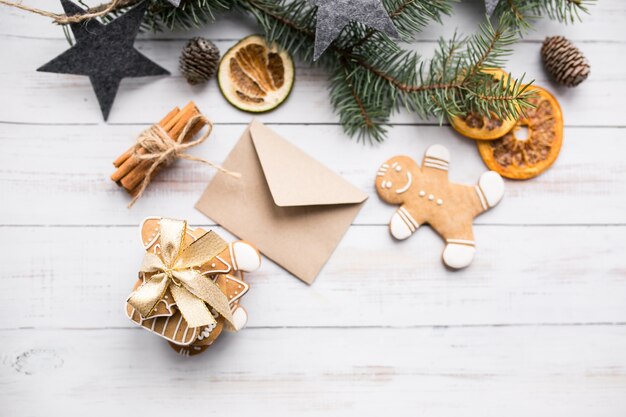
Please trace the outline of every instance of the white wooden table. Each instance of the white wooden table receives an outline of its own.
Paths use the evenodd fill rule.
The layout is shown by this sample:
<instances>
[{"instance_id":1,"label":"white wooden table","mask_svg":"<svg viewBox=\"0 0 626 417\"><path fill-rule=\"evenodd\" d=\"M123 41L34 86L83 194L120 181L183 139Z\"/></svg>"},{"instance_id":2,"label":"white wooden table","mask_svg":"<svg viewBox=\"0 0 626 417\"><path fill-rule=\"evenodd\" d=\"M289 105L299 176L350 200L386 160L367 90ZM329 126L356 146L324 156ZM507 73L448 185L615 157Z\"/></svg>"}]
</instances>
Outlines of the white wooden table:
<instances>
[{"instance_id":1,"label":"white wooden table","mask_svg":"<svg viewBox=\"0 0 626 417\"><path fill-rule=\"evenodd\" d=\"M451 179L473 183L484 169L473 143L436 124L403 112L394 118L387 142L374 146L358 144L344 135L328 102L325 73L300 64L294 91L286 104L260 120L370 194L371 198L313 286L307 287L268 260L251 279L252 290L243 301L251 316L248 327L236 335L225 335L206 353L194 358L179 357L164 342L131 324L121 310L142 256L137 225L148 214L185 218L196 225L215 226L192 207L213 174L203 166L184 162L161 174L135 208L127 210L128 196L109 180L112 160L131 143L141 129L191 99L218 124L210 141L193 151L197 155L221 162L252 117L227 105L213 80L206 88L189 87L177 71L178 54L191 33L171 33L143 37L135 43L140 50L173 73L172 77L123 81L108 124L103 122L89 82L81 77L36 73L35 69L68 47L61 30L42 18L5 8L0 8L0 306L0 416L30 416L195 415L312 416L551 416L626 416L626 127L623 101L626 96L626 2L602 0L581 23L570 27L544 20L516 46L506 70L526 75L555 93L564 110L566 125L563 149L555 166L542 177L526 182L508 182L504 202L476 221L475 231L479 249L473 266L461 272L448 272L439 261L443 242L427 227L405 243L392 241L385 225L395 209L380 202L374 194L373 178L378 165L393 154L409 154L419 159L428 144L442 143L452 151ZM544 37L564 33L584 51L593 66L590 78L575 90L558 87L549 81L540 64L539 48ZM474 32L481 18L480 0L460 4L454 17L427 28L416 47L429 56L439 35ZM252 23L235 15L197 32L214 40L223 51L246 34L258 31ZM28 4L60 9L55 2L30 0Z\"/></svg>"}]
</instances>

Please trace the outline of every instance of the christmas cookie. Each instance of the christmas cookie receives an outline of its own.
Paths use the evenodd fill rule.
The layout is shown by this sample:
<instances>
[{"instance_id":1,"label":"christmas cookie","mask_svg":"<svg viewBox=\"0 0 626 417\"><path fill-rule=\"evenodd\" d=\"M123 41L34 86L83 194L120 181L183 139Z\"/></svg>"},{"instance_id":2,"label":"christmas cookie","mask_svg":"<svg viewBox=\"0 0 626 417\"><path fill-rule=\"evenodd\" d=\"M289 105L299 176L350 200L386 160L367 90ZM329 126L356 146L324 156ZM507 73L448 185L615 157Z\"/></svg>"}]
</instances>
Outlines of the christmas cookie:
<instances>
[{"instance_id":1,"label":"christmas cookie","mask_svg":"<svg viewBox=\"0 0 626 417\"><path fill-rule=\"evenodd\" d=\"M261 258L255 247L243 241L232 242L209 263L199 266L200 272L211 279L227 298L232 314L232 329L215 310L210 310L216 323L198 328L190 328L177 307L169 288L148 317L142 317L132 305L126 303L126 314L134 322L151 332L167 340L172 348L184 356L194 355L202 352L215 341L223 330L237 331L245 327L247 320L247 311L238 304L242 296L248 292L249 286L244 281L244 272L251 272L259 268ZM161 255L160 234L159 228L160 218L147 218L141 225L141 238L144 249L159 256ZM207 232L199 228L194 229L187 227L182 246L188 246ZM140 287L150 277L145 273L140 273L140 278L135 284L134 290Z\"/></svg>"},{"instance_id":2,"label":"christmas cookie","mask_svg":"<svg viewBox=\"0 0 626 417\"><path fill-rule=\"evenodd\" d=\"M395 239L403 240L414 234L422 224L428 223L445 239L446 245L443 255L443 261L447 266L457 269L466 267L472 262L475 251L475 245L472 228L473 218L499 203L504 193L504 182L498 173L489 171L482 174L476 185L463 185L452 183L448 180L449 151L441 145L433 145L427 149L421 167L412 159L406 156L397 156L387 161L379 168L375 184L377 192L381 199L388 203L401 206L390 221L390 232Z\"/></svg>"}]
</instances>

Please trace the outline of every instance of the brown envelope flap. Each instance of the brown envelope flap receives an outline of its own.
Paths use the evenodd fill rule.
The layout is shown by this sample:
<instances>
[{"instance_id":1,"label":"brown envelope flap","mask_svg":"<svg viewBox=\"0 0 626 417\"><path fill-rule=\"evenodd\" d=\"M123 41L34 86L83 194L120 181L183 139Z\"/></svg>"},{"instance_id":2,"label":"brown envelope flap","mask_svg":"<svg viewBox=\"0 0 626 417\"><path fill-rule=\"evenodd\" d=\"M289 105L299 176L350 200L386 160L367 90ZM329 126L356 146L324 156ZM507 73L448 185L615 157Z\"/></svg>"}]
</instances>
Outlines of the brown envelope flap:
<instances>
[{"instance_id":1,"label":"brown envelope flap","mask_svg":"<svg viewBox=\"0 0 626 417\"><path fill-rule=\"evenodd\" d=\"M367 195L316 160L278 135L260 122L255 120L250 124L250 134L270 191L275 204L280 207L322 205L348 204L359 203L367 199Z\"/></svg>"}]
</instances>

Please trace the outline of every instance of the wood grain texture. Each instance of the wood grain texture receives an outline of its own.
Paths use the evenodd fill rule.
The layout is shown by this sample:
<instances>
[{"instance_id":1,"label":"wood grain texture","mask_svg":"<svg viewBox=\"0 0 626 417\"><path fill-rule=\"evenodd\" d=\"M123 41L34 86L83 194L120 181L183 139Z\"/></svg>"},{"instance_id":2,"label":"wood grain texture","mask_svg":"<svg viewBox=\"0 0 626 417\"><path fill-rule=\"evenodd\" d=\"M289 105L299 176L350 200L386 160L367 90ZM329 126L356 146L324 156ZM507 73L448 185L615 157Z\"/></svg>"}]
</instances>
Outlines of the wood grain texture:
<instances>
[{"instance_id":1,"label":"wood grain texture","mask_svg":"<svg viewBox=\"0 0 626 417\"><path fill-rule=\"evenodd\" d=\"M204 354L191 358L177 357L165 343L155 343L154 336L140 330L106 329L87 331L66 331L61 339L56 331L36 330L2 331L0 350L4 369L0 376L2 395L12 399L3 403L3 412L10 416L29 415L82 415L89 409L89 416L134 415L183 415L200 411L209 415L254 415L351 416L412 415L454 416L465 415L526 417L530 416L613 417L626 407L623 387L626 382L623 354L626 349L624 326L548 326L544 327L485 327L381 329L249 329L236 336L226 334ZM38 393L36 397L27 397L24 392Z\"/></svg>"},{"instance_id":2,"label":"wood grain texture","mask_svg":"<svg viewBox=\"0 0 626 417\"><path fill-rule=\"evenodd\" d=\"M445 243L429 229L423 228L405 242L394 242L385 226L359 226L351 228L313 286L306 286L266 259L261 269L248 277L251 290L242 303L249 312L250 327L350 326L483 325L626 322L626 268L622 257L626 250L625 227L551 226L522 227L476 226L477 255L472 266L460 272L446 271L439 258ZM3 227L0 234L0 247L7 248L0 256L4 285L12 289L11 296L3 300L3 307L14 314L0 316L0 329L35 328L62 328L135 327L123 314L124 301L132 289L143 254L137 227ZM216 229L220 235L230 236L221 229Z\"/></svg>"},{"instance_id":3,"label":"wood grain texture","mask_svg":"<svg viewBox=\"0 0 626 417\"><path fill-rule=\"evenodd\" d=\"M477 219L475 229L478 251L473 266L459 273L446 270L439 259L444 243L427 227L403 243L391 240L386 224L396 208L381 203L374 194L373 181L378 164L398 153L420 159L427 146L438 142L451 149L451 180L472 184L485 169L474 144L433 120L423 121L403 111L395 115L385 144L365 146L345 137L328 102L326 74L300 62L294 92L285 105L259 119L372 196L313 286L306 286L266 259L260 272L250 275L251 290L243 303L250 315L249 327L237 335L225 335L206 353L194 358L180 358L162 341L127 321L123 308L142 256L138 225L148 214L185 218L195 225L215 226L192 207L214 172L203 166L181 161L159 175L132 211L125 208L129 197L110 180L113 159L132 144L137 134L172 108L192 100L217 123L212 138L191 153L218 162L224 159L252 117L233 109L221 98L214 81L204 87L189 87L176 69L179 52L189 36L202 35L214 40L223 52L245 34L259 32L251 19L232 14L198 31L141 36L137 48L175 74L169 78L124 80L108 124L103 123L89 82L81 77L37 73L33 70L68 47L61 31L45 19L2 7L0 11L0 51L5 59L0 66L0 278L0 416L89 415L93 416L191 414L202 410L210 415L368 416L623 417L626 413L626 180L623 101L625 95L626 1L604 0L595 5L582 24L564 26L544 19L518 43L507 67L514 75L523 74L552 91L562 104L566 123L564 146L556 165L537 179L525 182L506 181L506 196L499 206ZM592 75L576 89L559 88L549 81L541 66L539 48L544 36L561 34L573 40L591 61ZM429 57L438 36L474 32L483 14L482 0L461 1L454 16L428 26L412 47ZM47 0L27 0L29 5L60 11L60 4Z\"/></svg>"},{"instance_id":4,"label":"wood grain texture","mask_svg":"<svg viewBox=\"0 0 626 417\"><path fill-rule=\"evenodd\" d=\"M13 99L0 103L0 121L4 123L28 123L31 112L37 114L37 122L48 124L101 124L101 115L97 113L98 104L89 82L85 77L21 71L25 68L39 68L43 57L53 57L67 49L67 42L63 39L38 39L4 38L3 53L16 58L4 63L0 71L5 83L3 94ZM153 123L174 106L193 99L202 111L224 123L248 123L250 116L230 106L220 94L215 79L204 86L188 86L178 71L178 57L185 44L185 40L170 40L162 42L137 42L137 48L172 73L170 77L147 77L123 80L108 120L110 124L129 123ZM592 63L592 72L584 88L568 89L553 84L543 70L539 55L540 43L518 43L506 69L519 78L525 73L525 80L532 80L556 93L564 112L566 126L624 126L624 119L613 108L626 93L626 74L621 67L614 65L613 53L626 51L626 43L611 44L599 43L582 50ZM322 70L298 64L296 70L296 81L291 94L283 106L260 117L264 122L285 123L338 123L338 118L328 104L327 77ZM392 117L392 123L423 123L438 124L436 120L422 121L416 115L401 111ZM436 43L428 41L414 46L428 57ZM223 52L237 42L217 40L217 45ZM135 112L149 102L151 111ZM30 112L22 112L22 108L29 108ZM57 105L60 99L65 105Z\"/></svg>"},{"instance_id":5,"label":"wood grain texture","mask_svg":"<svg viewBox=\"0 0 626 417\"><path fill-rule=\"evenodd\" d=\"M0 206L0 224L136 225L145 217L157 214L183 217L196 224L206 224L211 222L192 207L215 172L203 165L182 160L158 175L132 210L125 208L130 198L108 177L115 170L111 163L134 139L145 126L48 126L42 128L25 125L11 125L9 129L0 129L0 143L4 144L0 157L0 179L3 190L13 197ZM567 128L562 151L553 168L531 182L506 181L506 194L499 206L477 218L477 224L626 224L626 172L622 153L611 151L624 145L623 128ZM372 146L358 144L345 138L339 126L281 125L269 126L289 140L371 195L355 224L387 224L395 209L379 200L375 195L374 178L379 165L392 156L400 154L410 155L420 162L426 148L433 143L444 144L451 152L450 177L453 181L471 184L487 169L480 159L475 143L456 134L450 127L426 126L395 126L385 144ZM245 129L245 125L218 125L206 143L191 150L192 154L214 161L223 161Z\"/></svg>"}]
</instances>

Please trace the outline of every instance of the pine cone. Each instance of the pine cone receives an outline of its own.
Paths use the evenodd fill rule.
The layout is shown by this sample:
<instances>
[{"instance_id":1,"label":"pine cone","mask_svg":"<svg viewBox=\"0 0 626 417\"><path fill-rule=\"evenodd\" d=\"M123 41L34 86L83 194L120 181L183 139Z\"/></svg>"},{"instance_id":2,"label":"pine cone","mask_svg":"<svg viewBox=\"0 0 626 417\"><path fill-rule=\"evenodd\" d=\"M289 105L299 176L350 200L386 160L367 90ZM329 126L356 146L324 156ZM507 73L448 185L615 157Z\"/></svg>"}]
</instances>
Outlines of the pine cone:
<instances>
[{"instance_id":1,"label":"pine cone","mask_svg":"<svg viewBox=\"0 0 626 417\"><path fill-rule=\"evenodd\" d=\"M553 37L547 37L544 41L541 51L542 58L546 69L554 78L557 82L566 86L571 87L576 86L586 79L590 72L590 65L580 50L570 41L562 36L555 36Z\"/></svg>"},{"instance_id":2,"label":"pine cone","mask_svg":"<svg viewBox=\"0 0 626 417\"><path fill-rule=\"evenodd\" d=\"M220 54L219 50L213 42L203 38L195 37L190 40L182 51L179 61L179 66L180 70L188 82L193 85L203 83L209 80L216 72L220 58Z\"/></svg>"}]
</instances>

